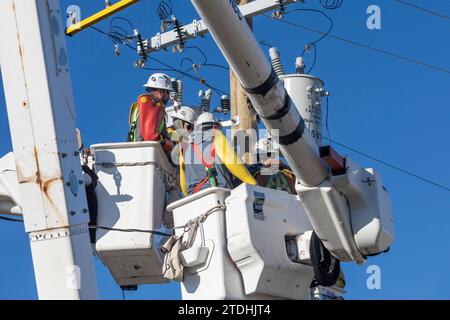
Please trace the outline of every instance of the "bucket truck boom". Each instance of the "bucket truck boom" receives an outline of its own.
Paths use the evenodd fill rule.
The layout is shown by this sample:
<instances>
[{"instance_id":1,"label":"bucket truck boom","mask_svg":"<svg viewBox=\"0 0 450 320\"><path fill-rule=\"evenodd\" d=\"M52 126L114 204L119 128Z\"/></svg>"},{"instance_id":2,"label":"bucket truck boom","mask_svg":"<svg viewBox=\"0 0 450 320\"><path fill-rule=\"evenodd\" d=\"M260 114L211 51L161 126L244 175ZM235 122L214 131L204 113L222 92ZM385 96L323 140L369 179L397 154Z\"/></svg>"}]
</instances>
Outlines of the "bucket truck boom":
<instances>
[{"instance_id":1,"label":"bucket truck boom","mask_svg":"<svg viewBox=\"0 0 450 320\"><path fill-rule=\"evenodd\" d=\"M300 106L296 106L287 93L283 83L272 68L246 22L239 8L233 0L191 0L194 6L229 64L238 77L255 109L272 136L277 137L283 154L298 180L296 189L301 199L307 215L316 233L330 252L342 261L353 261L363 264L367 255L379 253L387 249L393 239L393 223L391 215L390 198L378 174L374 171L362 169L349 158L346 158L346 172L334 175L327 164L320 158L319 147L314 139L305 128L304 120L298 111Z\"/></svg>"}]
</instances>

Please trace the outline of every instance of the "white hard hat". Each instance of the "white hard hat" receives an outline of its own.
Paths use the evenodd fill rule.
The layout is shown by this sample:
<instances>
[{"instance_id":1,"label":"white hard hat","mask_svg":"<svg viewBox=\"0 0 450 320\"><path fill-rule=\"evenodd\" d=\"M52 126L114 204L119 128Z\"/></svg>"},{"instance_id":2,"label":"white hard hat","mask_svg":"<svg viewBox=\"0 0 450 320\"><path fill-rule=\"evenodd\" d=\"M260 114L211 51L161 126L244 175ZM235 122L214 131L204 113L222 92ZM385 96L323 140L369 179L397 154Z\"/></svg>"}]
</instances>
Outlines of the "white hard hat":
<instances>
[{"instance_id":1,"label":"white hard hat","mask_svg":"<svg viewBox=\"0 0 450 320\"><path fill-rule=\"evenodd\" d=\"M179 119L187 122L193 125L195 121L195 111L191 108L186 106L182 106L172 117L174 119Z\"/></svg>"},{"instance_id":2,"label":"white hard hat","mask_svg":"<svg viewBox=\"0 0 450 320\"><path fill-rule=\"evenodd\" d=\"M170 77L168 75L161 73L155 73L150 76L147 83L143 85L144 87L158 89L162 89L170 91L172 90L172 85Z\"/></svg>"},{"instance_id":3,"label":"white hard hat","mask_svg":"<svg viewBox=\"0 0 450 320\"><path fill-rule=\"evenodd\" d=\"M217 124L218 122L215 118L212 112L203 112L197 119L195 123L196 126L198 127L204 124L209 124L207 123L213 124Z\"/></svg>"}]
</instances>

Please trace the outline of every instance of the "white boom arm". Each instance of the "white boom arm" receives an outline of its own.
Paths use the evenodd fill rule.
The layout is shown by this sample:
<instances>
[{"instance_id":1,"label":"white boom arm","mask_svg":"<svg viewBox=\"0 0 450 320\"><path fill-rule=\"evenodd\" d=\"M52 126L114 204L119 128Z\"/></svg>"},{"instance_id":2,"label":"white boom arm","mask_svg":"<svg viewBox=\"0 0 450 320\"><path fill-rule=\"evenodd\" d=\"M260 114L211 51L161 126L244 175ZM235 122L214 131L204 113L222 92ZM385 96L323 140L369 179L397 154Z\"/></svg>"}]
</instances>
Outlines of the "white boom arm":
<instances>
[{"instance_id":1,"label":"white boom arm","mask_svg":"<svg viewBox=\"0 0 450 320\"><path fill-rule=\"evenodd\" d=\"M317 144L306 129L304 122L300 114L287 94L283 84L275 73L239 9L234 1L220 0L216 1L200 0L191 0L226 59L244 87L253 105L271 134L278 137L282 150L298 179L304 184L310 186L316 186L325 180L328 175L328 167L320 158Z\"/></svg>"},{"instance_id":2,"label":"white boom arm","mask_svg":"<svg viewBox=\"0 0 450 320\"><path fill-rule=\"evenodd\" d=\"M278 137L281 150L299 182L296 188L312 226L319 237L330 252L343 261L355 261L363 264L367 255L375 254L386 250L393 239L393 223L391 215L390 198L378 174L373 170L361 168L346 157L346 172L333 176L329 167L320 157L318 145L307 130L297 107L288 95L284 86L269 63L234 0L191 0L194 6L229 64L239 79L255 109L272 136Z\"/></svg>"},{"instance_id":3,"label":"white boom arm","mask_svg":"<svg viewBox=\"0 0 450 320\"><path fill-rule=\"evenodd\" d=\"M1 0L0 5L0 61L17 173L17 177L26 230L29 234L39 299L97 299L97 290L88 231L89 214L76 142L75 119L75 110L65 44L65 34L58 0Z\"/></svg>"}]
</instances>

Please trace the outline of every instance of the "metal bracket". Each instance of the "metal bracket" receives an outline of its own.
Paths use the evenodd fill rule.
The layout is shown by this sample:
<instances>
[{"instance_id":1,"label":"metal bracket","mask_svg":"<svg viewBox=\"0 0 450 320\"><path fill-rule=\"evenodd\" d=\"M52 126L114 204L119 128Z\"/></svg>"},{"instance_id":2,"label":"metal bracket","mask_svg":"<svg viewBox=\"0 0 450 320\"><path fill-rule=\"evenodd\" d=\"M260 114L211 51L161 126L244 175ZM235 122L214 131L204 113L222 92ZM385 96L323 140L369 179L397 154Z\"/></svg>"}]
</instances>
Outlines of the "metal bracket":
<instances>
[{"instance_id":1,"label":"metal bracket","mask_svg":"<svg viewBox=\"0 0 450 320\"><path fill-rule=\"evenodd\" d=\"M246 4L239 6L240 10L245 18L250 18L267 12L279 8L279 0L256 0ZM179 42L179 36L175 29L162 33L158 33L150 39L148 39L149 45L147 49L149 52L153 52L173 46L177 45ZM184 32L183 39L184 41L201 36L202 36L208 32L206 25L200 20L194 20L189 24L181 27L185 33ZM294 3L303 3L303 0L283 0L283 6L285 6Z\"/></svg>"},{"instance_id":2,"label":"metal bracket","mask_svg":"<svg viewBox=\"0 0 450 320\"><path fill-rule=\"evenodd\" d=\"M157 33L156 38L156 47L158 51L161 47L161 33ZM150 45L151 47L151 43L150 41Z\"/></svg>"},{"instance_id":3,"label":"metal bracket","mask_svg":"<svg viewBox=\"0 0 450 320\"><path fill-rule=\"evenodd\" d=\"M232 125L231 125L232 127L239 126L240 122L240 120L239 116L236 116L232 118L231 121Z\"/></svg>"},{"instance_id":4,"label":"metal bracket","mask_svg":"<svg viewBox=\"0 0 450 320\"><path fill-rule=\"evenodd\" d=\"M239 116L236 116L230 119L231 120L223 121L221 122L221 126L224 127L234 127L238 126L240 122L239 121Z\"/></svg>"}]
</instances>

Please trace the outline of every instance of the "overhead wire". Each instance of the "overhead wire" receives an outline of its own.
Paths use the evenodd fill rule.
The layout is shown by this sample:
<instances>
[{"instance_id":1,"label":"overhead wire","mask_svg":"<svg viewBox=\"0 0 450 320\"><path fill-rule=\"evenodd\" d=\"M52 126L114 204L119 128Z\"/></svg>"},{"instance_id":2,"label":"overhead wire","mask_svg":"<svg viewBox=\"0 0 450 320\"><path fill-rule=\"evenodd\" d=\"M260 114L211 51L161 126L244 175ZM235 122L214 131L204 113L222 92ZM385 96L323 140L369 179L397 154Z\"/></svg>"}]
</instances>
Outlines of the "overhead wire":
<instances>
[{"instance_id":1,"label":"overhead wire","mask_svg":"<svg viewBox=\"0 0 450 320\"><path fill-rule=\"evenodd\" d=\"M204 64L201 66L206 67L214 67L223 69L229 71L230 69L229 67L223 66L222 65L207 63L209 64Z\"/></svg>"},{"instance_id":2,"label":"overhead wire","mask_svg":"<svg viewBox=\"0 0 450 320\"><path fill-rule=\"evenodd\" d=\"M183 71L184 73L179 78L179 80L183 79L183 77L187 74L189 74L189 71L193 70L198 71L202 68L207 67L211 67L220 68L229 71L228 67L217 64L212 63L208 63L208 59L206 54L205 53L200 47L196 46L190 46L183 48L186 49L196 49L200 52L203 57L203 62L199 63L195 63L192 59L188 57L184 57L180 62L180 69L181 69L184 62L185 61L190 61L191 65L190 67ZM225 92L216 88L210 87L214 90L215 88L216 93L222 94L226 94Z\"/></svg>"},{"instance_id":3,"label":"overhead wire","mask_svg":"<svg viewBox=\"0 0 450 320\"><path fill-rule=\"evenodd\" d=\"M434 65L415 59L411 58L398 54L382 49L371 46L329 33L326 37L335 39L352 45L370 50L390 56L411 63L423 66L436 71L448 74L450 74L450 70L445 68ZM321 34L325 34L327 33L298 23L297 23L284 19L274 19L276 21L291 25L298 28L312 32ZM269 19L274 20L271 16L264 14L262 15Z\"/></svg>"},{"instance_id":4,"label":"overhead wire","mask_svg":"<svg viewBox=\"0 0 450 320\"><path fill-rule=\"evenodd\" d=\"M119 20L124 21L129 24L132 29L134 30L135 28L132 22L128 19L120 16L115 16L117 17L113 17L110 22L110 26L113 26L114 21Z\"/></svg>"},{"instance_id":5,"label":"overhead wire","mask_svg":"<svg viewBox=\"0 0 450 320\"><path fill-rule=\"evenodd\" d=\"M327 32L323 33L321 37L314 41L308 42L305 46L301 55L301 57L304 57L306 53L310 53L312 48L314 57L313 62L309 68L306 72L306 73L310 73L313 69L315 66L317 62L317 43L318 43L328 36L331 32L334 26L334 23L331 17L326 14L322 11L320 10L303 8L301 9L295 9L287 12L283 15L287 15L294 12L309 12L318 13L325 17L329 22L330 24L328 29Z\"/></svg>"},{"instance_id":6,"label":"overhead wire","mask_svg":"<svg viewBox=\"0 0 450 320\"><path fill-rule=\"evenodd\" d=\"M168 64L158 59L153 57L149 57L149 59L151 59L161 64L166 67L171 69L171 70L189 78L189 79L200 82L201 83L207 87L212 89L214 91L220 95L222 94L227 95L229 94L227 92L210 85L203 78L197 77L193 75L183 71L175 68ZM142 69L146 69L144 66Z\"/></svg>"},{"instance_id":7,"label":"overhead wire","mask_svg":"<svg viewBox=\"0 0 450 320\"><path fill-rule=\"evenodd\" d=\"M324 139L329 141L346 149L377 162L393 169L402 173L413 177L421 181L437 187L442 189L446 191L450 191L450 187L448 187L424 177L420 176L417 174L408 170L402 168L398 166L370 155L357 149L326 137Z\"/></svg>"},{"instance_id":8,"label":"overhead wire","mask_svg":"<svg viewBox=\"0 0 450 320\"><path fill-rule=\"evenodd\" d=\"M178 69L156 58L149 56L148 58L152 60L161 64L166 67L166 69L162 68L153 68L141 67L141 69L153 71L155 70L164 71L162 70L169 71L173 71L187 77L192 80L199 82L209 88L210 88L220 95L227 95L229 94L225 91L215 87L206 82L204 79L193 75ZM104 35L109 37L111 40L111 34L95 27L91 26L92 29ZM135 51L137 50L123 39L121 39L122 44L123 44L127 47ZM195 46L194 45L186 48L198 48L204 56L206 63L208 59L201 49ZM113 43L117 43L114 40Z\"/></svg>"},{"instance_id":9,"label":"overhead wire","mask_svg":"<svg viewBox=\"0 0 450 320\"><path fill-rule=\"evenodd\" d=\"M330 10L334 10L337 9L342 6L343 2L343 0L319 0L319 1L322 6L323 7Z\"/></svg>"},{"instance_id":10,"label":"overhead wire","mask_svg":"<svg viewBox=\"0 0 450 320\"><path fill-rule=\"evenodd\" d=\"M192 49L196 49L200 52L203 57L204 61L200 64L207 64L208 60L207 56L201 48L197 46L188 46L183 48L185 49L183 50Z\"/></svg>"},{"instance_id":11,"label":"overhead wire","mask_svg":"<svg viewBox=\"0 0 450 320\"><path fill-rule=\"evenodd\" d=\"M445 20L450 20L450 17L435 11L430 10L425 8L403 0L393 0L401 4L411 7L415 9L426 13L432 15L442 18L447 19Z\"/></svg>"},{"instance_id":12,"label":"overhead wire","mask_svg":"<svg viewBox=\"0 0 450 320\"><path fill-rule=\"evenodd\" d=\"M260 42L259 40L259 44L263 45L269 48L272 48L273 46L270 42L263 40L261 40Z\"/></svg>"},{"instance_id":13,"label":"overhead wire","mask_svg":"<svg viewBox=\"0 0 450 320\"><path fill-rule=\"evenodd\" d=\"M128 229L114 228L102 226L94 225L88 225L89 229L97 229L109 231L116 231L120 232L135 233L133 232L140 233L145 233L163 236L172 236L172 234L170 234L163 232L155 230L132 229Z\"/></svg>"},{"instance_id":14,"label":"overhead wire","mask_svg":"<svg viewBox=\"0 0 450 320\"><path fill-rule=\"evenodd\" d=\"M145 233L163 236L172 236L172 234L155 230L132 229L128 229L114 228L102 226L94 225L88 225L89 230L90 229L96 229L109 231L113 231L131 233ZM10 222L19 222L23 223L24 221L25 220L12 218L1 216L0 215L0 220L2 220Z\"/></svg>"},{"instance_id":15,"label":"overhead wire","mask_svg":"<svg viewBox=\"0 0 450 320\"><path fill-rule=\"evenodd\" d=\"M173 9L171 0L161 0L159 3L156 11L157 15L162 22L166 21L171 17L173 13Z\"/></svg>"},{"instance_id":16,"label":"overhead wire","mask_svg":"<svg viewBox=\"0 0 450 320\"><path fill-rule=\"evenodd\" d=\"M192 64L190 65L195 65L194 61L190 58L189 57L185 57L181 59L180 63L179 67L180 65L180 69L182 68L184 61L188 61Z\"/></svg>"},{"instance_id":17,"label":"overhead wire","mask_svg":"<svg viewBox=\"0 0 450 320\"><path fill-rule=\"evenodd\" d=\"M2 216L0 216L0 220L3 220L11 222L21 222L23 223L24 221L20 219L11 218Z\"/></svg>"}]
</instances>

